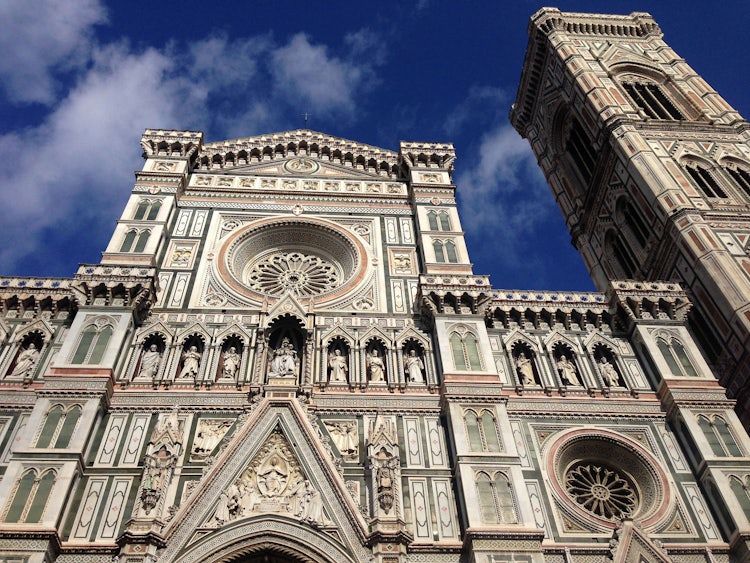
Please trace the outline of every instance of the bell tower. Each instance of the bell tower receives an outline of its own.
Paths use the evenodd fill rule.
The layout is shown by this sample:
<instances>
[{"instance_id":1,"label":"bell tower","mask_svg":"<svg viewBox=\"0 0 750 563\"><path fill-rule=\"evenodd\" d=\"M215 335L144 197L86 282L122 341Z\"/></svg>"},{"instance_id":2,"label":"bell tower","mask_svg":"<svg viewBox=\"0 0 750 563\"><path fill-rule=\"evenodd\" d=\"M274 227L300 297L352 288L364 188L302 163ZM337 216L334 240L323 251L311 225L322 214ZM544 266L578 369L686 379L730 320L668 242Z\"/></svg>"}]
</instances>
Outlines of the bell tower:
<instances>
[{"instance_id":1,"label":"bell tower","mask_svg":"<svg viewBox=\"0 0 750 563\"><path fill-rule=\"evenodd\" d=\"M529 27L530 38L518 93L510 115L512 124L530 143L569 227L574 245L579 249L597 287L604 290L611 279L679 281L690 293L695 305L689 324L715 374L737 402L737 411L746 427L750 424L750 263L748 252L750 237L750 126L741 116L663 41L661 30L649 14L636 12L626 16L568 13L546 7L533 15Z\"/></svg>"}]
</instances>

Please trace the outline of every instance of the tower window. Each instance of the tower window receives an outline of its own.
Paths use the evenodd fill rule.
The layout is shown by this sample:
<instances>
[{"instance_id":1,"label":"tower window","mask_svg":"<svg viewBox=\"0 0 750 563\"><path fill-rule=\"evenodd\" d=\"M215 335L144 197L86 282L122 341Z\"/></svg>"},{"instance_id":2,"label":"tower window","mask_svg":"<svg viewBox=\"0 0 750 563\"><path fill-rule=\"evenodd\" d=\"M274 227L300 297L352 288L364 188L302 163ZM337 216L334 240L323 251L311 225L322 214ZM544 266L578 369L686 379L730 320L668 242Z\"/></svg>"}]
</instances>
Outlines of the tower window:
<instances>
[{"instance_id":1,"label":"tower window","mask_svg":"<svg viewBox=\"0 0 750 563\"><path fill-rule=\"evenodd\" d=\"M716 416L709 418L705 416L699 416L698 422L714 454L721 457L742 456L742 453L727 423L722 417Z\"/></svg>"},{"instance_id":2,"label":"tower window","mask_svg":"<svg viewBox=\"0 0 750 563\"><path fill-rule=\"evenodd\" d=\"M741 168L727 167L725 169L737 185L743 190L746 195L750 197L750 174L745 170Z\"/></svg>"},{"instance_id":3,"label":"tower window","mask_svg":"<svg viewBox=\"0 0 750 563\"><path fill-rule=\"evenodd\" d=\"M486 472L480 472L476 478L476 483L480 504L480 508L483 522L492 524L501 523L514 523L517 521L509 479L505 474L499 472L495 474L494 481Z\"/></svg>"},{"instance_id":4,"label":"tower window","mask_svg":"<svg viewBox=\"0 0 750 563\"><path fill-rule=\"evenodd\" d=\"M657 339L657 344L673 375L680 376L697 377L698 374L690 360L684 347L680 341L676 339L666 339L661 337Z\"/></svg>"},{"instance_id":5,"label":"tower window","mask_svg":"<svg viewBox=\"0 0 750 563\"><path fill-rule=\"evenodd\" d=\"M629 229L640 245L642 247L644 247L649 237L649 231L644 223L642 218L638 212L629 202L625 202L623 208L623 215L626 223Z\"/></svg>"},{"instance_id":6,"label":"tower window","mask_svg":"<svg viewBox=\"0 0 750 563\"><path fill-rule=\"evenodd\" d=\"M76 364L100 364L113 332L112 326L106 325L99 327L93 324L86 327L83 331L77 348L74 355L71 363Z\"/></svg>"},{"instance_id":7,"label":"tower window","mask_svg":"<svg viewBox=\"0 0 750 563\"><path fill-rule=\"evenodd\" d=\"M469 441L470 449L475 452L500 452L501 450L495 418L490 411L485 409L481 411L480 417L472 409L465 412L465 420Z\"/></svg>"},{"instance_id":8,"label":"tower window","mask_svg":"<svg viewBox=\"0 0 750 563\"><path fill-rule=\"evenodd\" d=\"M430 210L427 214L430 230L437 231L450 231L451 229L449 216L447 212L442 210L440 211Z\"/></svg>"},{"instance_id":9,"label":"tower window","mask_svg":"<svg viewBox=\"0 0 750 563\"><path fill-rule=\"evenodd\" d=\"M695 184L704 194L707 198L727 198L726 194L720 187L710 172L705 168L699 165L689 165L684 167Z\"/></svg>"},{"instance_id":10,"label":"tower window","mask_svg":"<svg viewBox=\"0 0 750 563\"><path fill-rule=\"evenodd\" d=\"M56 478L56 472L52 469L48 469L41 474L35 469L29 469L23 475L17 484L14 496L5 518L5 522L16 522L37 523L42 520L50 494Z\"/></svg>"},{"instance_id":11,"label":"tower window","mask_svg":"<svg viewBox=\"0 0 750 563\"><path fill-rule=\"evenodd\" d=\"M639 83L623 83L624 88L630 97L641 110L649 117L653 119L672 120L681 120L685 118L681 113L667 97L662 90L659 85L651 83Z\"/></svg>"},{"instance_id":12,"label":"tower window","mask_svg":"<svg viewBox=\"0 0 750 563\"><path fill-rule=\"evenodd\" d=\"M620 235L617 235L614 240L613 245L613 250L614 256L620 267L625 278L633 278L637 269L636 262L632 255L630 250Z\"/></svg>"},{"instance_id":13,"label":"tower window","mask_svg":"<svg viewBox=\"0 0 750 563\"><path fill-rule=\"evenodd\" d=\"M441 263L457 263L458 259L456 246L454 242L450 240L446 241L438 240L433 241L433 246L436 262Z\"/></svg>"},{"instance_id":14,"label":"tower window","mask_svg":"<svg viewBox=\"0 0 750 563\"><path fill-rule=\"evenodd\" d=\"M459 370L478 371L482 369L477 340L475 336L471 333L467 332L462 335L457 332L453 332L450 337L450 343L455 369Z\"/></svg>"},{"instance_id":15,"label":"tower window","mask_svg":"<svg viewBox=\"0 0 750 563\"><path fill-rule=\"evenodd\" d=\"M571 124L566 147L586 184L590 183L593 177L596 163L595 152L591 143L588 137L580 123L574 119Z\"/></svg>"},{"instance_id":16,"label":"tower window","mask_svg":"<svg viewBox=\"0 0 750 563\"><path fill-rule=\"evenodd\" d=\"M147 220L151 221L156 219L161 206L161 201L141 200L136 210L134 218L136 220Z\"/></svg>"}]
</instances>

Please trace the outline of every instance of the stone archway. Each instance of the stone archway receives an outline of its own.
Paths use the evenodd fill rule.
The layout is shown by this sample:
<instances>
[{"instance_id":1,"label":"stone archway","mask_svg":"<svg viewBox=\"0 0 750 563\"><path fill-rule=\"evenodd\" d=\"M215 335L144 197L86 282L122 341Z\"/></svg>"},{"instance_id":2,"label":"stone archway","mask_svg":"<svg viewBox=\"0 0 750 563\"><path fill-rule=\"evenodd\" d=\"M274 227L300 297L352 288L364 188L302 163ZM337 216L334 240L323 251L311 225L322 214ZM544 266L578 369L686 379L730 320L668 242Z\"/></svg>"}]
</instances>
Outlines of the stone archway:
<instances>
[{"instance_id":1,"label":"stone archway","mask_svg":"<svg viewBox=\"0 0 750 563\"><path fill-rule=\"evenodd\" d=\"M279 552L278 550L268 549L263 549L263 550L253 554L244 556L243 555L227 560L227 563L303 563L303 560L293 556Z\"/></svg>"}]
</instances>

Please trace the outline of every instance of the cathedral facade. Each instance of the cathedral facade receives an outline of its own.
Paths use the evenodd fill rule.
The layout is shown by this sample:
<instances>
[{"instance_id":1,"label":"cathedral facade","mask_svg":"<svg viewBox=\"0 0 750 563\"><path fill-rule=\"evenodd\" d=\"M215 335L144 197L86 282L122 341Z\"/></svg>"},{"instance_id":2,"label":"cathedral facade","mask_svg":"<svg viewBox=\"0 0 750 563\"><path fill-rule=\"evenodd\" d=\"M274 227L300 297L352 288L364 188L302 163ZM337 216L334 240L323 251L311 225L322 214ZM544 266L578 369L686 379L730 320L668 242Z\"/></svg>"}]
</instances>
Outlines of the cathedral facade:
<instances>
[{"instance_id":1,"label":"cathedral facade","mask_svg":"<svg viewBox=\"0 0 750 563\"><path fill-rule=\"evenodd\" d=\"M694 305L680 279L637 281L625 271L594 270L601 293L510 291L493 288L487 276L474 273L461 227L453 181L453 145L402 141L396 152L304 129L207 144L200 132L146 129L141 141L145 163L99 264L82 265L73 278L2 278L0 330L0 562L52 562L501 563L677 562L726 563L747 560L750 531L750 440L688 326ZM536 86L525 73L513 118L532 122L538 107L524 98L558 87L546 75L569 76L540 37L562 37L570 23L594 17L597 25L580 32L651 49L661 36L649 16L585 16L544 10L535 16L525 70L539 80ZM640 201L634 190L622 188L630 207ZM599 248L591 244L584 253L589 263Z\"/></svg>"}]
</instances>

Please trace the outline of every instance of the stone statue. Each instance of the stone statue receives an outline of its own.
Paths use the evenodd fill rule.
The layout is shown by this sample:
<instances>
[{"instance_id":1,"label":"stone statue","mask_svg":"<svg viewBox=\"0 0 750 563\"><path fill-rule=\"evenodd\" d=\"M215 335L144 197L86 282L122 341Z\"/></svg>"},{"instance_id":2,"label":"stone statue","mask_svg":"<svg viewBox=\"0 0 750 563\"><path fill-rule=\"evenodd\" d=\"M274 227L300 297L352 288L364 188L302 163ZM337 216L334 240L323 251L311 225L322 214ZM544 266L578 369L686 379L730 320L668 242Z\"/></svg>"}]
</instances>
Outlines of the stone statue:
<instances>
[{"instance_id":1,"label":"stone statue","mask_svg":"<svg viewBox=\"0 0 750 563\"><path fill-rule=\"evenodd\" d=\"M229 349L223 353L222 377L228 379L233 379L236 377L240 364L240 356L236 351L236 347L229 347Z\"/></svg>"},{"instance_id":2,"label":"stone statue","mask_svg":"<svg viewBox=\"0 0 750 563\"><path fill-rule=\"evenodd\" d=\"M14 369L9 375L12 376L27 376L31 374L39 359L40 353L37 349L35 343L29 343L28 348L19 354Z\"/></svg>"},{"instance_id":3,"label":"stone statue","mask_svg":"<svg viewBox=\"0 0 750 563\"><path fill-rule=\"evenodd\" d=\"M615 367L603 356L600 360L599 369L605 384L609 387L620 387L620 380L619 375Z\"/></svg>"},{"instance_id":4,"label":"stone statue","mask_svg":"<svg viewBox=\"0 0 750 563\"><path fill-rule=\"evenodd\" d=\"M274 350L271 365L271 374L281 376L296 374L296 353L289 339L285 337L278 348Z\"/></svg>"},{"instance_id":5,"label":"stone statue","mask_svg":"<svg viewBox=\"0 0 750 563\"><path fill-rule=\"evenodd\" d=\"M564 353L557 361L557 368L560 373L562 382L567 385L580 386L581 383L577 375L577 369L575 365Z\"/></svg>"},{"instance_id":6,"label":"stone statue","mask_svg":"<svg viewBox=\"0 0 750 563\"><path fill-rule=\"evenodd\" d=\"M156 344L151 344L148 350L144 351L142 355L140 369L137 377L145 377L154 378L157 376L161 358L161 355Z\"/></svg>"},{"instance_id":7,"label":"stone statue","mask_svg":"<svg viewBox=\"0 0 750 563\"><path fill-rule=\"evenodd\" d=\"M357 428L355 422L335 422L333 423L326 423L334 443L341 454L346 458L352 458L357 456L358 452L359 440Z\"/></svg>"},{"instance_id":8,"label":"stone statue","mask_svg":"<svg viewBox=\"0 0 750 563\"><path fill-rule=\"evenodd\" d=\"M347 381L347 375L348 371L347 360L342 354L341 349L335 349L333 353L329 355L328 363L330 370L330 382L343 382Z\"/></svg>"},{"instance_id":9,"label":"stone statue","mask_svg":"<svg viewBox=\"0 0 750 563\"><path fill-rule=\"evenodd\" d=\"M195 457L206 457L211 453L225 435L230 426L231 428L232 422L227 420L200 420L197 429L191 452Z\"/></svg>"},{"instance_id":10,"label":"stone statue","mask_svg":"<svg viewBox=\"0 0 750 563\"><path fill-rule=\"evenodd\" d=\"M197 346L190 346L189 350L183 355L183 367L179 376L180 378L189 377L195 378L198 376L201 357L201 355L197 350Z\"/></svg>"},{"instance_id":11,"label":"stone statue","mask_svg":"<svg viewBox=\"0 0 750 563\"><path fill-rule=\"evenodd\" d=\"M424 383L424 378L423 374L425 369L424 361L420 357L416 355L416 351L412 349L404 360L404 370L410 382L415 383Z\"/></svg>"},{"instance_id":12,"label":"stone statue","mask_svg":"<svg viewBox=\"0 0 750 563\"><path fill-rule=\"evenodd\" d=\"M517 369L522 385L534 385L535 383L532 360L526 357L525 352L520 352L516 360Z\"/></svg>"},{"instance_id":13,"label":"stone statue","mask_svg":"<svg viewBox=\"0 0 750 563\"><path fill-rule=\"evenodd\" d=\"M386 368L383 359L380 357L377 349L373 349L370 356L367 357L367 362L370 372L370 381L375 382L381 382L385 381L385 374Z\"/></svg>"}]
</instances>

